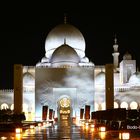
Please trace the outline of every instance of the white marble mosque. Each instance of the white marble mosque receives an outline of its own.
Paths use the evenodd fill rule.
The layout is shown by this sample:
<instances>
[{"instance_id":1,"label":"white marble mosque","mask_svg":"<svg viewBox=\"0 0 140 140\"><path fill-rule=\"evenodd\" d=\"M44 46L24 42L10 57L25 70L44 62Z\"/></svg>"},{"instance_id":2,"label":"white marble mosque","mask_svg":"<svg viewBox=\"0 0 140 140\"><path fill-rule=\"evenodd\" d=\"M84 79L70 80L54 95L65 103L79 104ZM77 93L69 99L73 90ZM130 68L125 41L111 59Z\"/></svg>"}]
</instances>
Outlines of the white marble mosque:
<instances>
[{"instance_id":1,"label":"white marble mosque","mask_svg":"<svg viewBox=\"0 0 140 140\"><path fill-rule=\"evenodd\" d=\"M42 120L42 106L48 106L48 108L53 109L55 118L60 116L58 115L62 112L61 107L69 107L68 111L71 117L79 117L80 112L80 108L84 108L85 105L91 105L91 111L104 110L105 108L105 65L94 65L94 62L90 62L88 58L85 53L86 47L86 43L84 37L78 28L68 23L64 22L63 24L58 25L51 30L48 34L46 38L45 45L45 54L43 58L34 66L23 66L23 112L25 112L26 120ZM111 55L113 56L114 74L114 108L139 109L140 107L140 73L136 67L136 60L133 60L131 54L128 53L124 54L123 59L119 63L119 54L118 49L117 38L115 38L113 47L114 51ZM0 109L4 109L9 108L13 110L14 106L13 96L14 92L14 89L0 89Z\"/></svg>"}]
</instances>

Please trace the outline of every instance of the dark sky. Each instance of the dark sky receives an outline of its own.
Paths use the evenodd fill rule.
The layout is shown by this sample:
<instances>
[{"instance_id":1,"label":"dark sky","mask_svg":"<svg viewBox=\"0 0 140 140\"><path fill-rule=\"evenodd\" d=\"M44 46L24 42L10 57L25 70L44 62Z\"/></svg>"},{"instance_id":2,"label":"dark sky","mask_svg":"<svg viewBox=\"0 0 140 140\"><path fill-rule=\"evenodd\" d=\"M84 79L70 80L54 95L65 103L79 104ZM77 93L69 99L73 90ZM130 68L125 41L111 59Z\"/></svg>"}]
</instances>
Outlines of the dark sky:
<instances>
[{"instance_id":1,"label":"dark sky","mask_svg":"<svg viewBox=\"0 0 140 140\"><path fill-rule=\"evenodd\" d=\"M139 52L140 44L140 21L139 23L140 16L139 7L130 3L129 5L125 4L121 5L115 3L109 6L106 2L106 4L99 4L97 5L93 3L90 7L90 4L84 6L66 3L63 7L59 2L60 6L51 4L52 5L39 4L33 5L35 4L19 3L10 3L1 5L0 18L0 47L1 51L0 56L0 89L8 88L7 89L13 88L13 65L16 64L31 65L35 65L45 54L45 40L50 30L57 25L63 22L64 13L67 13L68 22L78 28L82 33L85 38L86 44L86 54L89 59L96 65L100 65L108 63L112 63L112 57L114 38L116 33L118 41L120 55L119 59L122 60L122 57L126 51L130 52L132 54L132 58L137 60L137 66L140 67L140 50Z\"/></svg>"}]
</instances>

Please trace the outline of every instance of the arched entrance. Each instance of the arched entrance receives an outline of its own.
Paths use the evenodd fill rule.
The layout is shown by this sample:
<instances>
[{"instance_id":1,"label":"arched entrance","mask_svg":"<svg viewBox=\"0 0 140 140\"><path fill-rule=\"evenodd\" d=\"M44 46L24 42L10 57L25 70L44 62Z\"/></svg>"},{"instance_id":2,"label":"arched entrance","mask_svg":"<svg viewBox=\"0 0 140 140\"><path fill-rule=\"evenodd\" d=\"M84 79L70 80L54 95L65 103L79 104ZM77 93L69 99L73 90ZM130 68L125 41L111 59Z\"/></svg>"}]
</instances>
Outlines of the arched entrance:
<instances>
[{"instance_id":1,"label":"arched entrance","mask_svg":"<svg viewBox=\"0 0 140 140\"><path fill-rule=\"evenodd\" d=\"M65 96L61 98L60 99L58 102L58 114L61 122L62 119L63 120L70 120L71 112L71 102L70 98L69 98L66 96Z\"/></svg>"}]
</instances>

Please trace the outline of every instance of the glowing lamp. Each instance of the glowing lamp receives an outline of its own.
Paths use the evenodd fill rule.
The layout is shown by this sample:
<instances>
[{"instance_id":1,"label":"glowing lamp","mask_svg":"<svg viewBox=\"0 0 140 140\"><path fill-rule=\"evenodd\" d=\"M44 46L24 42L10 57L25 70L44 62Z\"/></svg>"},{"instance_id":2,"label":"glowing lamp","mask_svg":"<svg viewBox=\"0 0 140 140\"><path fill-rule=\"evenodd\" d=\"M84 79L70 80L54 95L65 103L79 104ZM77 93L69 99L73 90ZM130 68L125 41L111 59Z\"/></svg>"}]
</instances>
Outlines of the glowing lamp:
<instances>
[{"instance_id":1,"label":"glowing lamp","mask_svg":"<svg viewBox=\"0 0 140 140\"><path fill-rule=\"evenodd\" d=\"M22 132L22 128L16 128L15 130L16 134L21 134Z\"/></svg>"},{"instance_id":2,"label":"glowing lamp","mask_svg":"<svg viewBox=\"0 0 140 140\"><path fill-rule=\"evenodd\" d=\"M8 137L3 137L5 136L1 137L1 140L6 140L7 138Z\"/></svg>"},{"instance_id":3,"label":"glowing lamp","mask_svg":"<svg viewBox=\"0 0 140 140\"><path fill-rule=\"evenodd\" d=\"M36 127L34 125L30 125L30 129L34 129Z\"/></svg>"},{"instance_id":4,"label":"glowing lamp","mask_svg":"<svg viewBox=\"0 0 140 140\"><path fill-rule=\"evenodd\" d=\"M87 126L90 124L86 123L84 124Z\"/></svg>"},{"instance_id":5,"label":"glowing lamp","mask_svg":"<svg viewBox=\"0 0 140 140\"><path fill-rule=\"evenodd\" d=\"M46 126L46 122L43 122L43 126Z\"/></svg>"},{"instance_id":6,"label":"glowing lamp","mask_svg":"<svg viewBox=\"0 0 140 140\"><path fill-rule=\"evenodd\" d=\"M124 140L129 140L130 138L130 133L128 132L120 132L119 135L119 139Z\"/></svg>"},{"instance_id":7,"label":"glowing lamp","mask_svg":"<svg viewBox=\"0 0 140 140\"><path fill-rule=\"evenodd\" d=\"M90 127L93 128L96 126L93 124L91 124Z\"/></svg>"},{"instance_id":8,"label":"glowing lamp","mask_svg":"<svg viewBox=\"0 0 140 140\"><path fill-rule=\"evenodd\" d=\"M87 126L86 124L85 129L88 130L88 125Z\"/></svg>"},{"instance_id":9,"label":"glowing lamp","mask_svg":"<svg viewBox=\"0 0 140 140\"><path fill-rule=\"evenodd\" d=\"M92 133L93 132L95 131L95 128L92 128L90 129Z\"/></svg>"},{"instance_id":10,"label":"glowing lamp","mask_svg":"<svg viewBox=\"0 0 140 140\"><path fill-rule=\"evenodd\" d=\"M43 125L40 123L38 123L38 127L41 127Z\"/></svg>"},{"instance_id":11,"label":"glowing lamp","mask_svg":"<svg viewBox=\"0 0 140 140\"><path fill-rule=\"evenodd\" d=\"M101 132L105 132L106 131L106 127L105 126L101 126L100 128L99 126L99 131Z\"/></svg>"}]
</instances>

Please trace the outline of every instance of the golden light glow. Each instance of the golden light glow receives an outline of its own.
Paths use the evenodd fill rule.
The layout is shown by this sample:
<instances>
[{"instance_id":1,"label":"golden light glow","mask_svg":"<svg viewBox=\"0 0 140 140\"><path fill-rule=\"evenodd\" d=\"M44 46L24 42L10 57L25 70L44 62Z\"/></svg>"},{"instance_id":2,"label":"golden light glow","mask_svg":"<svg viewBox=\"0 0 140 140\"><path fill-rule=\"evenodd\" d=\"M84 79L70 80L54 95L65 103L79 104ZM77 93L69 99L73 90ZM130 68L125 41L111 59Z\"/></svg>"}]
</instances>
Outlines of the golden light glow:
<instances>
[{"instance_id":1,"label":"golden light glow","mask_svg":"<svg viewBox=\"0 0 140 140\"><path fill-rule=\"evenodd\" d=\"M60 110L60 114L69 114L70 112L70 110Z\"/></svg>"},{"instance_id":2,"label":"golden light glow","mask_svg":"<svg viewBox=\"0 0 140 140\"><path fill-rule=\"evenodd\" d=\"M90 125L86 122L85 125L86 126Z\"/></svg>"},{"instance_id":3,"label":"golden light glow","mask_svg":"<svg viewBox=\"0 0 140 140\"><path fill-rule=\"evenodd\" d=\"M95 131L95 128L92 128L90 129L92 133L93 132Z\"/></svg>"},{"instance_id":4,"label":"golden light glow","mask_svg":"<svg viewBox=\"0 0 140 140\"><path fill-rule=\"evenodd\" d=\"M16 134L15 137L16 139L14 140L21 140L22 136L21 134Z\"/></svg>"},{"instance_id":5,"label":"golden light glow","mask_svg":"<svg viewBox=\"0 0 140 140\"><path fill-rule=\"evenodd\" d=\"M96 126L93 124L91 124L90 127L93 128Z\"/></svg>"},{"instance_id":6,"label":"golden light glow","mask_svg":"<svg viewBox=\"0 0 140 140\"><path fill-rule=\"evenodd\" d=\"M130 108L133 109L137 109L138 105L137 102L133 101L130 103Z\"/></svg>"},{"instance_id":7,"label":"golden light glow","mask_svg":"<svg viewBox=\"0 0 140 140\"><path fill-rule=\"evenodd\" d=\"M105 139L106 135L106 132L100 132L99 134L101 139Z\"/></svg>"},{"instance_id":8,"label":"golden light glow","mask_svg":"<svg viewBox=\"0 0 140 140\"><path fill-rule=\"evenodd\" d=\"M35 116L35 113L33 112L25 112L26 120L27 121L32 121Z\"/></svg>"},{"instance_id":9,"label":"golden light glow","mask_svg":"<svg viewBox=\"0 0 140 140\"><path fill-rule=\"evenodd\" d=\"M18 134L22 133L22 128L16 128L15 130L16 134Z\"/></svg>"},{"instance_id":10,"label":"golden light glow","mask_svg":"<svg viewBox=\"0 0 140 140\"><path fill-rule=\"evenodd\" d=\"M6 140L7 138L8 137L4 137L4 136L0 138L2 140Z\"/></svg>"},{"instance_id":11,"label":"golden light glow","mask_svg":"<svg viewBox=\"0 0 140 140\"><path fill-rule=\"evenodd\" d=\"M100 128L99 126L99 131L104 132L106 131L106 127L105 126L101 126Z\"/></svg>"},{"instance_id":12,"label":"golden light glow","mask_svg":"<svg viewBox=\"0 0 140 140\"><path fill-rule=\"evenodd\" d=\"M62 98L60 101L60 105L61 107L65 107L66 108L70 106L70 99L66 98Z\"/></svg>"},{"instance_id":13,"label":"golden light glow","mask_svg":"<svg viewBox=\"0 0 140 140\"><path fill-rule=\"evenodd\" d=\"M126 108L127 110L128 106L128 103L126 102L122 102L120 106L122 108Z\"/></svg>"},{"instance_id":14,"label":"golden light glow","mask_svg":"<svg viewBox=\"0 0 140 140\"><path fill-rule=\"evenodd\" d=\"M30 134L35 134L35 129L30 129L29 133L30 131Z\"/></svg>"},{"instance_id":15,"label":"golden light glow","mask_svg":"<svg viewBox=\"0 0 140 140\"><path fill-rule=\"evenodd\" d=\"M128 132L120 132L119 135L119 139L124 140L129 140L130 138L130 133Z\"/></svg>"},{"instance_id":16,"label":"golden light glow","mask_svg":"<svg viewBox=\"0 0 140 140\"><path fill-rule=\"evenodd\" d=\"M36 127L34 125L30 125L30 129L34 129Z\"/></svg>"},{"instance_id":17,"label":"golden light glow","mask_svg":"<svg viewBox=\"0 0 140 140\"><path fill-rule=\"evenodd\" d=\"M85 129L88 130L89 126L87 125L86 124Z\"/></svg>"}]
</instances>

